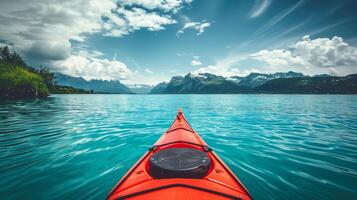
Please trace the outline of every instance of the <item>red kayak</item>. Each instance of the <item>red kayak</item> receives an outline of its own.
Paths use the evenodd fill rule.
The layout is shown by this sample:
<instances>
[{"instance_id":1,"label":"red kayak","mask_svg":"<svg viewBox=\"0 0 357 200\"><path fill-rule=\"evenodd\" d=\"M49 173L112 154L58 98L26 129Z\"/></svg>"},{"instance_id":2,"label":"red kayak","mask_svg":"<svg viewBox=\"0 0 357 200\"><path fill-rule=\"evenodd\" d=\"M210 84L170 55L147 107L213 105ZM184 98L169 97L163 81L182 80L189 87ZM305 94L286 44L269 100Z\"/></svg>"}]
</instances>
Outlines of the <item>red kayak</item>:
<instances>
[{"instance_id":1,"label":"red kayak","mask_svg":"<svg viewBox=\"0 0 357 200\"><path fill-rule=\"evenodd\" d=\"M124 199L137 200L141 200L145 199L152 200L186 200L207 199L222 200L233 199L250 200L251 198L247 190L233 173L191 127L180 109L176 118L168 130L162 136L124 176L116 185L108 197L109 200L120 200Z\"/></svg>"}]
</instances>

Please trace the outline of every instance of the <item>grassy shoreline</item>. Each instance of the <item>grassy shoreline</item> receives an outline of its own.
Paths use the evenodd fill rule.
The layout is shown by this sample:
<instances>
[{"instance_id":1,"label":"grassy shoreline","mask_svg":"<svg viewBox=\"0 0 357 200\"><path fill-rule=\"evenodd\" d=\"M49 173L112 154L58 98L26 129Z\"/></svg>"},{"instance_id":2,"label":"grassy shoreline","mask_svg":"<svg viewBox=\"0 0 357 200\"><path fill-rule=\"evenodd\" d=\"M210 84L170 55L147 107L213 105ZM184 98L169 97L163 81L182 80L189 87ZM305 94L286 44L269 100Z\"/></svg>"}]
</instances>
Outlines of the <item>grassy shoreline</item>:
<instances>
[{"instance_id":1,"label":"grassy shoreline","mask_svg":"<svg viewBox=\"0 0 357 200\"><path fill-rule=\"evenodd\" d=\"M0 96L4 98L14 99L19 98L46 98L49 94L49 90L42 76L35 72L31 71L25 67L2 62L0 62Z\"/></svg>"}]
</instances>

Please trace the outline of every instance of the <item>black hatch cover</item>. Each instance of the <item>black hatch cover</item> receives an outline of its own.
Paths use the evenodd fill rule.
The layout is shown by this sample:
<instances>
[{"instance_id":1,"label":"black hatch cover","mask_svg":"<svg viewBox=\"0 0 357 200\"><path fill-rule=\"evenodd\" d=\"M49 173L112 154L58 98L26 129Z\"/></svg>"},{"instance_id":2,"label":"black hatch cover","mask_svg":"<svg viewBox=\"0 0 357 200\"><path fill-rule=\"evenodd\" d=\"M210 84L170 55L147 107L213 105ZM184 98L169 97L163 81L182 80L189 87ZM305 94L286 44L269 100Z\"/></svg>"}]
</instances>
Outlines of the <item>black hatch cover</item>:
<instances>
[{"instance_id":1,"label":"black hatch cover","mask_svg":"<svg viewBox=\"0 0 357 200\"><path fill-rule=\"evenodd\" d=\"M168 148L154 153L149 162L150 163L149 167L150 173L153 177L158 178L200 178L206 175L210 168L211 163L210 159L206 153L192 148Z\"/></svg>"}]
</instances>

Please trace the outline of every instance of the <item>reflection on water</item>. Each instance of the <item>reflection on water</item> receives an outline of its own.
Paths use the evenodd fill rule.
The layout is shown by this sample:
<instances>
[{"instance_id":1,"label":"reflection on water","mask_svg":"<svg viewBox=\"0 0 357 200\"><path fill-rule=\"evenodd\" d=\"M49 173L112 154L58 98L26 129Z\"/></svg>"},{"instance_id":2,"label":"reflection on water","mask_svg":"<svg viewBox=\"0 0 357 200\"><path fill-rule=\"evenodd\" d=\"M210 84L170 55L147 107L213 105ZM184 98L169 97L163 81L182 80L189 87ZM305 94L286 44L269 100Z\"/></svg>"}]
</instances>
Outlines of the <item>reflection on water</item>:
<instances>
[{"instance_id":1,"label":"reflection on water","mask_svg":"<svg viewBox=\"0 0 357 200\"><path fill-rule=\"evenodd\" d=\"M357 199L357 96L299 95L56 95L44 100L10 101L0 101L0 199L103 199L118 180L145 151L154 143L170 124L174 117L178 108L182 107L192 126L233 170L249 190L255 199L343 199Z\"/></svg>"}]
</instances>

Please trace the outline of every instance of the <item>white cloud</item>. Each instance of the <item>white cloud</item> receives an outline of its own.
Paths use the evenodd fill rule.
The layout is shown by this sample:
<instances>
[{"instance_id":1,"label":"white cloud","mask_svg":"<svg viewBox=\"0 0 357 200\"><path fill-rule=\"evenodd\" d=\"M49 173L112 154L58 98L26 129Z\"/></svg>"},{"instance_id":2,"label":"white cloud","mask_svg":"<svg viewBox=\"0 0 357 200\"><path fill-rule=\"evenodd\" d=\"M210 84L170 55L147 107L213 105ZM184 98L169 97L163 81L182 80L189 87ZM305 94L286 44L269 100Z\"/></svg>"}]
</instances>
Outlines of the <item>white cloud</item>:
<instances>
[{"instance_id":1,"label":"white cloud","mask_svg":"<svg viewBox=\"0 0 357 200\"><path fill-rule=\"evenodd\" d=\"M218 75L222 75L222 70L219 69L219 67L212 65L208 65L210 66L200 68L192 72L193 74L206 73L210 73Z\"/></svg>"},{"instance_id":2,"label":"white cloud","mask_svg":"<svg viewBox=\"0 0 357 200\"><path fill-rule=\"evenodd\" d=\"M149 74L153 74L153 73L150 69L146 68L145 67L144 71Z\"/></svg>"},{"instance_id":3,"label":"white cloud","mask_svg":"<svg viewBox=\"0 0 357 200\"><path fill-rule=\"evenodd\" d=\"M202 65L201 61L197 60L192 60L191 63L192 66L198 66Z\"/></svg>"},{"instance_id":4,"label":"white cloud","mask_svg":"<svg viewBox=\"0 0 357 200\"><path fill-rule=\"evenodd\" d=\"M77 77L82 77L87 80L95 79L108 80L120 80L125 81L133 78L134 73L123 63L119 61L112 61L105 59L101 59L90 57L83 55L72 55L63 61L55 61L54 64L57 70L65 74Z\"/></svg>"},{"instance_id":5,"label":"white cloud","mask_svg":"<svg viewBox=\"0 0 357 200\"><path fill-rule=\"evenodd\" d=\"M278 49L280 50L270 50L272 51L266 50L262 50L256 53L250 55L251 58L256 60L261 61L268 65L272 69L276 68L278 69L282 67L280 66L287 66L294 67L292 66L304 67L308 67L306 61L301 57L293 54L291 51L283 49Z\"/></svg>"},{"instance_id":6,"label":"white cloud","mask_svg":"<svg viewBox=\"0 0 357 200\"><path fill-rule=\"evenodd\" d=\"M98 58L104 55L104 53L97 50L87 51L89 50L83 49L78 49L78 52L75 54L78 55L85 57L94 58ZM115 60L114 58L113 60Z\"/></svg>"},{"instance_id":7,"label":"white cloud","mask_svg":"<svg viewBox=\"0 0 357 200\"><path fill-rule=\"evenodd\" d=\"M193 1L191 0L122 0L122 3L125 5L133 6L134 5L138 5L151 10L158 9L162 10L166 12L172 11L175 12L179 10L185 4L190 3Z\"/></svg>"},{"instance_id":8,"label":"white cloud","mask_svg":"<svg viewBox=\"0 0 357 200\"><path fill-rule=\"evenodd\" d=\"M102 26L102 16L108 16L112 15L111 10L117 6L112 0L88 0L75 1L65 0L58 3L51 0L20 0L16 1L10 0L2 0L0 8L0 27L0 39L11 42L16 50L27 55L44 59L55 60L59 60L64 59L70 55L71 49L71 40L82 42L86 39L85 34L97 32L101 30Z\"/></svg>"},{"instance_id":9,"label":"white cloud","mask_svg":"<svg viewBox=\"0 0 357 200\"><path fill-rule=\"evenodd\" d=\"M345 75L355 73L357 72L357 48L348 44L340 37L311 39L310 36L304 36L303 38L292 45L283 49L263 50L253 53L245 55L239 54L229 54L226 58L216 61L215 64L200 68L194 71L193 73L211 73L226 76L240 75L241 76L254 72L268 73L292 71L301 72L308 75L322 74L325 73L335 75Z\"/></svg>"},{"instance_id":10,"label":"white cloud","mask_svg":"<svg viewBox=\"0 0 357 200\"><path fill-rule=\"evenodd\" d=\"M306 73L307 74L315 74L324 73L341 74L355 73L357 70L357 48L349 45L340 37L336 36L330 39L328 38L323 38L311 39L310 36L304 36L303 39L294 44L287 49L271 50L263 50L250 55L251 58L262 62L266 65L266 67L272 71L281 71L294 70Z\"/></svg>"},{"instance_id":11,"label":"white cloud","mask_svg":"<svg viewBox=\"0 0 357 200\"><path fill-rule=\"evenodd\" d=\"M217 61L216 60L215 64L204 67L202 67L192 72L192 73L196 74L201 73L210 73L227 77L236 75L241 74L246 72L242 72L236 67L238 66L240 61L244 60L247 57L243 55L230 55L225 58Z\"/></svg>"},{"instance_id":12,"label":"white cloud","mask_svg":"<svg viewBox=\"0 0 357 200\"><path fill-rule=\"evenodd\" d=\"M254 5L250 13L250 18L254 18L258 17L264 13L267 9L269 6L271 2L271 0L256 0Z\"/></svg>"},{"instance_id":13,"label":"white cloud","mask_svg":"<svg viewBox=\"0 0 357 200\"><path fill-rule=\"evenodd\" d=\"M151 31L157 31L165 29L165 26L176 23L176 20L171 18L174 11L191 2L186 0L167 0L163 1L135 0L120 1L117 3L112 0L79 0L75 1L69 0L58 1L50 0L2 0L0 8L0 28L0 39L12 43L15 49L21 53L32 57L41 58L45 60L63 60L70 56L73 42L85 42L89 34L96 33L118 37L122 36L141 29L147 29ZM165 10L166 14L152 11L156 9ZM142 6L143 8L137 7L135 6ZM153 10L144 10L149 8Z\"/></svg>"},{"instance_id":14,"label":"white cloud","mask_svg":"<svg viewBox=\"0 0 357 200\"><path fill-rule=\"evenodd\" d=\"M165 28L164 26L177 23L176 20L172 19L170 15L160 15L155 12L148 12L145 10L140 8L124 9L122 6L115 11L120 15L121 19L116 16L114 18L120 25L114 23L110 24L107 21L106 25L110 30L104 35L109 36L121 37L129 34L132 32L139 30L143 28L151 31L155 31L164 30ZM117 28L110 28L114 26Z\"/></svg>"},{"instance_id":15,"label":"white cloud","mask_svg":"<svg viewBox=\"0 0 357 200\"><path fill-rule=\"evenodd\" d=\"M185 24L177 33L177 35L182 34L188 29L192 29L197 31L197 35L201 35L205 30L206 28L210 27L211 23L203 21L204 22L189 22L185 23Z\"/></svg>"},{"instance_id":16,"label":"white cloud","mask_svg":"<svg viewBox=\"0 0 357 200\"><path fill-rule=\"evenodd\" d=\"M225 68L219 65L220 64L216 64L214 65L210 65L206 67L199 68L199 69L192 72L194 74L205 73L209 73L226 77L237 76L237 75L241 76L245 76L253 72L255 72L260 73L261 71L255 68L245 69L246 70L241 70L236 67L231 67Z\"/></svg>"},{"instance_id":17,"label":"white cloud","mask_svg":"<svg viewBox=\"0 0 357 200\"><path fill-rule=\"evenodd\" d=\"M0 13L0 40L10 44L18 52L26 58L30 58L42 64L54 64L49 66L73 76L81 76L87 79L101 79L110 80L115 79L124 80L135 72L131 72L125 64L119 61L112 61L105 59L99 59L105 54L95 50L89 50L89 47L84 44L87 40L90 34L96 33L108 36L120 37L142 29L153 31L165 30L165 26L176 23L173 14L183 7L191 2L191 0L119 0L118 2L111 0L64 0L60 1L50 0L1 0Z\"/></svg>"},{"instance_id":18,"label":"white cloud","mask_svg":"<svg viewBox=\"0 0 357 200\"><path fill-rule=\"evenodd\" d=\"M353 66L357 66L357 48L351 46L345 42L344 42L342 38L336 36L330 39L328 38L319 38L312 41L309 36L304 36L302 41L297 42L293 47L293 49L296 49L296 53L301 55L309 62L313 65L319 67L338 67Z\"/></svg>"}]
</instances>

